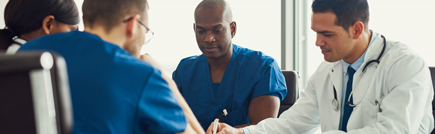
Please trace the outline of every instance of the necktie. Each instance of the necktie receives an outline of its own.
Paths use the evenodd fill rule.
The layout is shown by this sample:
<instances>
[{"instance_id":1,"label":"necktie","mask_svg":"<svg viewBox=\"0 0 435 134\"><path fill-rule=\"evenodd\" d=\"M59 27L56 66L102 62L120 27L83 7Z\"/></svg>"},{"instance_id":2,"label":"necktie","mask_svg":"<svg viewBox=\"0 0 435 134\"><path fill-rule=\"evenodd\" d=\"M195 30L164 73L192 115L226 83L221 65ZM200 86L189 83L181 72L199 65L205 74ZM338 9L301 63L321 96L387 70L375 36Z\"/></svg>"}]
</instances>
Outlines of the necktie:
<instances>
[{"instance_id":1,"label":"necktie","mask_svg":"<svg viewBox=\"0 0 435 134\"><path fill-rule=\"evenodd\" d=\"M347 102L351 92L352 92L353 77L355 72L355 70L350 66L349 66L347 71L348 73L348 77L349 77L346 88L345 104L344 107L342 120L341 125L342 126L340 130L347 132L347 126L348 120L353 110L353 106L352 108ZM353 100L354 99L350 98L350 103L353 104Z\"/></svg>"}]
</instances>

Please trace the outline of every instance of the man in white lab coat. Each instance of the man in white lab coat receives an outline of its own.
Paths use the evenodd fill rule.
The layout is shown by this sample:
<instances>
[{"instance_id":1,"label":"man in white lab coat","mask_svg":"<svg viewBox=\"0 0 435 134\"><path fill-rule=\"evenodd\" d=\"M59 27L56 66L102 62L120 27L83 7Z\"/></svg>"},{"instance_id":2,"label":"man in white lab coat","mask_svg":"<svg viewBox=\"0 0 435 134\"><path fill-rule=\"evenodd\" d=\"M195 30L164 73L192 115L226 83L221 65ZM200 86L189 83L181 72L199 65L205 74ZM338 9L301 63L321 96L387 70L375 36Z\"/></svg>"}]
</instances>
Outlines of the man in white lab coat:
<instances>
[{"instance_id":1,"label":"man in white lab coat","mask_svg":"<svg viewBox=\"0 0 435 134\"><path fill-rule=\"evenodd\" d=\"M292 107L275 119L269 118L262 121L257 124L240 129L233 128L223 123L219 124L217 130L220 134L236 133L247 134L268 133L272 134L283 133L296 134L316 132L320 126L322 133L368 133L372 134L381 133L402 133L411 134L430 133L434 128L434 120L432 111L433 89L429 70L423 59L419 55L404 44L386 39L383 35L368 29L369 11L367 0L315 0L312 5L313 14L311 27L317 34L316 46L320 47L325 60L311 77L305 89L301 92L300 97ZM211 134L213 123L206 133Z\"/></svg>"}]
</instances>

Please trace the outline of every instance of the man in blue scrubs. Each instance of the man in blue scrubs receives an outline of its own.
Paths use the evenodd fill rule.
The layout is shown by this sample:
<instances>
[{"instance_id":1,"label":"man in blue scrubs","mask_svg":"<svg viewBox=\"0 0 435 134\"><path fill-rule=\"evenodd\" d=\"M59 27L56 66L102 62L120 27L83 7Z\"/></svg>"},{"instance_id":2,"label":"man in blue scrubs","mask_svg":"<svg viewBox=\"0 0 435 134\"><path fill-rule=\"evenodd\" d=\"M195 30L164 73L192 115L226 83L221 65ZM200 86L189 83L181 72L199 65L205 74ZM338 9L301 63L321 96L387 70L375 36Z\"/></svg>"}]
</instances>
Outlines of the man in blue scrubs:
<instances>
[{"instance_id":1,"label":"man in blue scrubs","mask_svg":"<svg viewBox=\"0 0 435 134\"><path fill-rule=\"evenodd\" d=\"M208 128L210 124L215 118L219 118L220 122L224 122L236 127L240 127L255 124L266 118L276 118L278 113L280 101L284 98L287 92L284 77L276 61L272 58L258 51L250 50L231 43L231 39L235 36L236 30L236 22L232 21L232 14L229 5L223 0L203 0L197 7L195 11L195 21L194 28L198 45L203 54L202 55L189 57L182 60L173 74L173 78L177 84L180 91L183 95L204 129Z\"/></svg>"},{"instance_id":2,"label":"man in blue scrubs","mask_svg":"<svg viewBox=\"0 0 435 134\"><path fill-rule=\"evenodd\" d=\"M30 41L24 46L19 51L38 50L48 50L62 55L66 59L70 83L71 95L73 105L74 123L73 134L87 133L92 134L99 133L103 134L116 133L121 134L144 133L196 133L192 127L198 128L199 124L176 88L175 84L169 77L162 75L158 68L154 68L155 64L146 62L142 60L152 61L147 54L140 57L144 60L139 59L139 51L143 44L150 40L152 33L148 27L148 18L147 14L148 8L146 0L112 0L108 2L104 0L88 0L83 3L83 18L85 26L85 32L77 31L47 36ZM204 133L202 128L195 131Z\"/></svg>"}]
</instances>

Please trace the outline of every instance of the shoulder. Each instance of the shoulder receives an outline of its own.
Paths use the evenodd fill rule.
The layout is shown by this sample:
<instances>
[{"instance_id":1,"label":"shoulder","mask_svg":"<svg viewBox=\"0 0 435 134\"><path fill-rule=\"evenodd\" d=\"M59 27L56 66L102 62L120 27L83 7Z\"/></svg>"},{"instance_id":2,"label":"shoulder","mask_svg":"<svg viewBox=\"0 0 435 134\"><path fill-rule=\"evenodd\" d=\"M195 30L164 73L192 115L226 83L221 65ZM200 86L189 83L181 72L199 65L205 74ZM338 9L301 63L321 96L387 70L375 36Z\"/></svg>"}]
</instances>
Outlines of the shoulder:
<instances>
[{"instance_id":1,"label":"shoulder","mask_svg":"<svg viewBox=\"0 0 435 134\"><path fill-rule=\"evenodd\" d=\"M387 63L395 64L401 61L403 61L408 64L414 63L419 64L425 64L423 59L418 53L413 50L407 45L403 43L397 41L393 41L387 40L387 49L384 56L380 59L381 63L383 59L384 60L388 62Z\"/></svg>"},{"instance_id":2,"label":"shoulder","mask_svg":"<svg viewBox=\"0 0 435 134\"><path fill-rule=\"evenodd\" d=\"M181 60L177 68L177 70L183 68L188 67L192 67L198 64L205 62L207 62L207 61L204 55L200 54L202 55L197 55L184 58Z\"/></svg>"},{"instance_id":3,"label":"shoulder","mask_svg":"<svg viewBox=\"0 0 435 134\"><path fill-rule=\"evenodd\" d=\"M260 63L264 65L270 65L274 63L277 64L275 60L271 57L267 55L260 51L253 50L246 48L233 44L235 56L235 59L241 61L239 60L243 60L247 63Z\"/></svg>"},{"instance_id":4,"label":"shoulder","mask_svg":"<svg viewBox=\"0 0 435 134\"><path fill-rule=\"evenodd\" d=\"M113 63L118 69L123 70L127 73L133 75L142 74L140 75L145 75L156 74L160 75L160 71L156 68L147 62L144 61L132 55L127 52L123 51L118 51L113 54L114 58L113 59Z\"/></svg>"},{"instance_id":5,"label":"shoulder","mask_svg":"<svg viewBox=\"0 0 435 134\"><path fill-rule=\"evenodd\" d=\"M201 59L201 57L204 57L202 54L200 55L196 55L184 58L179 62L182 63L192 63L197 61Z\"/></svg>"},{"instance_id":6,"label":"shoulder","mask_svg":"<svg viewBox=\"0 0 435 134\"><path fill-rule=\"evenodd\" d=\"M79 46L88 47L88 49L84 49L83 51L87 50L92 49L91 47L99 46L95 44L104 44L105 42L103 41L97 36L89 33L77 31L71 31L73 32L64 33L60 33L48 35L43 36L32 40L23 45L20 49L21 50L45 49L50 49L48 48L55 49L53 48L62 49L69 49L70 46L79 47ZM93 45L88 45L88 44L92 44ZM85 44L87 45L82 45Z\"/></svg>"}]
</instances>

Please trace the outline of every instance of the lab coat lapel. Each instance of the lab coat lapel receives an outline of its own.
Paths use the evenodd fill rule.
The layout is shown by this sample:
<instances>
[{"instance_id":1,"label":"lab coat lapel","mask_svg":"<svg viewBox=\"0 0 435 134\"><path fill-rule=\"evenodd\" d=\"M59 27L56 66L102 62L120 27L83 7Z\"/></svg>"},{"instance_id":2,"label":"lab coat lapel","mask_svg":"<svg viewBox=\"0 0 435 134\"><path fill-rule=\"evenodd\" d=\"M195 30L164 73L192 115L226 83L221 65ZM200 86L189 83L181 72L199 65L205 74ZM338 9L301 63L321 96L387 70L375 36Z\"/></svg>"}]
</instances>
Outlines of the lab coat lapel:
<instances>
[{"instance_id":1,"label":"lab coat lapel","mask_svg":"<svg viewBox=\"0 0 435 134\"><path fill-rule=\"evenodd\" d=\"M331 90L328 92L332 92L332 96L334 94L333 87L334 86L336 90L337 99L339 107L339 109L340 110L332 112L334 113L332 117L331 118L333 126L337 126L336 127L337 130L340 122L340 114L341 104L344 102L341 102L342 98L342 81L343 77L342 68L342 62L338 61L334 63L334 66L330 67L329 72L329 76L330 80L329 80L333 85L326 87L327 90ZM327 85L329 85L328 83Z\"/></svg>"},{"instance_id":2,"label":"lab coat lapel","mask_svg":"<svg viewBox=\"0 0 435 134\"><path fill-rule=\"evenodd\" d=\"M376 69L378 65L378 63L371 63L364 72L362 72L364 67L368 62L372 60L376 60L380 54L382 50L383 44L383 37L382 39L380 34L378 36L370 46L369 46L364 59L364 62L354 75L354 77L357 76L357 78L354 78L353 88L353 100L354 104L358 104L357 103L362 101L362 100L365 96L371 83L372 78Z\"/></svg>"},{"instance_id":3,"label":"lab coat lapel","mask_svg":"<svg viewBox=\"0 0 435 134\"><path fill-rule=\"evenodd\" d=\"M335 88L336 89L337 97L337 101L338 101L340 105L343 102L340 102L342 97L342 79L343 75L342 70L342 62L338 61L336 62L335 62L333 67L331 67L329 72L330 80ZM333 92L333 89L330 90Z\"/></svg>"}]
</instances>

